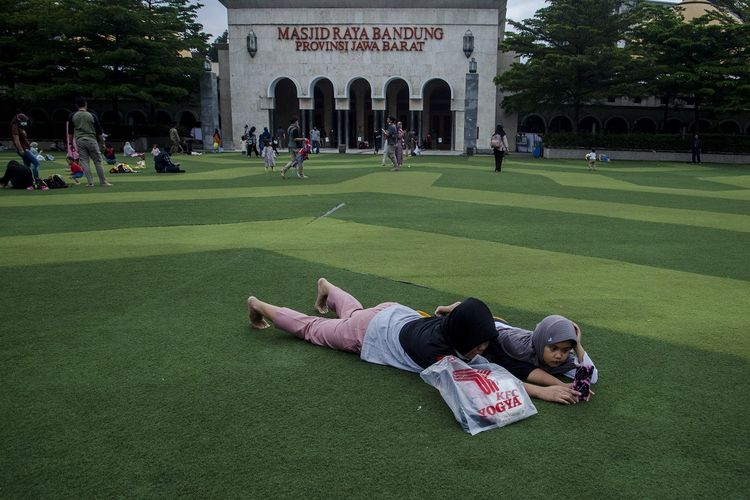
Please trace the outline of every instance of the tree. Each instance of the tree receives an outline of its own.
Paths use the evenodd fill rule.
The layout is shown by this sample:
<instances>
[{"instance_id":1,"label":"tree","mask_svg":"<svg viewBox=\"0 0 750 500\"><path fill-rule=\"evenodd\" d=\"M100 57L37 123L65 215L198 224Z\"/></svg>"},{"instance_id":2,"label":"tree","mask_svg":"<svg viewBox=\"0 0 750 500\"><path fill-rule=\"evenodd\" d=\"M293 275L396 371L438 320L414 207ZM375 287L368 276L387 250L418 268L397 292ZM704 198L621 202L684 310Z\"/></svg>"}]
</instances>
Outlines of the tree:
<instances>
[{"instance_id":1,"label":"tree","mask_svg":"<svg viewBox=\"0 0 750 500\"><path fill-rule=\"evenodd\" d=\"M211 43L208 52L208 58L213 62L218 62L218 46L224 44L228 43L228 30L226 30Z\"/></svg>"},{"instance_id":2,"label":"tree","mask_svg":"<svg viewBox=\"0 0 750 500\"><path fill-rule=\"evenodd\" d=\"M520 22L508 21L518 32L508 32L501 46L502 52L518 54L524 62L515 62L509 70L494 79L502 91L510 93L503 101L502 106L509 111L537 109L541 106L553 107L572 106L575 126L577 130L582 105L613 94L631 82L633 59L618 45L637 18L638 9L622 9L624 2L615 0L548 0L549 6L538 10L533 18Z\"/></svg>"},{"instance_id":3,"label":"tree","mask_svg":"<svg viewBox=\"0 0 750 500\"><path fill-rule=\"evenodd\" d=\"M713 0L712 3L721 9L735 15L744 23L750 22L750 0Z\"/></svg>"},{"instance_id":4,"label":"tree","mask_svg":"<svg viewBox=\"0 0 750 500\"><path fill-rule=\"evenodd\" d=\"M631 44L639 60L644 91L662 96L668 105L672 97L692 101L694 105L694 119L697 128L701 112L707 109L715 112L740 111L750 107L750 55L747 42L750 38L747 23L738 22L734 17L713 13L687 22L681 15L681 9L657 7L647 10L648 16L634 29Z\"/></svg>"},{"instance_id":5,"label":"tree","mask_svg":"<svg viewBox=\"0 0 750 500\"><path fill-rule=\"evenodd\" d=\"M202 71L202 58L190 58L191 50L205 51L207 38L196 18L200 4L191 4L186 0L67 0L63 2L51 0L21 0L22 9L10 9L10 20L0 30L0 49L11 57L0 65L0 85L5 85L11 98L27 101L69 98L77 94L111 100L116 117L119 99L127 99L152 104L166 104L180 102L197 88L198 78Z\"/></svg>"}]
</instances>

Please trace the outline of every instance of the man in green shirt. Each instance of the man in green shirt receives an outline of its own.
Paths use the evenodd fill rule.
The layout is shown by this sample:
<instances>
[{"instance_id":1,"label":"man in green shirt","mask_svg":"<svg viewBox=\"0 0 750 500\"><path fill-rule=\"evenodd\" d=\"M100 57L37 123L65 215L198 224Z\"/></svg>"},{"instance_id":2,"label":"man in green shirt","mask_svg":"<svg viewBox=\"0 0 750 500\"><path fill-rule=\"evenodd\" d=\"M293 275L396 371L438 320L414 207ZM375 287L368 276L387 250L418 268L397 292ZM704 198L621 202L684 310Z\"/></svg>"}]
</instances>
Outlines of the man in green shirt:
<instances>
[{"instance_id":1,"label":"man in green shirt","mask_svg":"<svg viewBox=\"0 0 750 500\"><path fill-rule=\"evenodd\" d=\"M104 141L103 132L97 116L93 113L87 110L87 102L84 98L78 97L75 102L78 111L71 114L69 120L71 134L69 138L72 143L74 139L89 187L93 186L93 177L89 165L89 161L93 160L101 186L112 186L106 179L102 165L102 157L99 145L104 146Z\"/></svg>"}]
</instances>

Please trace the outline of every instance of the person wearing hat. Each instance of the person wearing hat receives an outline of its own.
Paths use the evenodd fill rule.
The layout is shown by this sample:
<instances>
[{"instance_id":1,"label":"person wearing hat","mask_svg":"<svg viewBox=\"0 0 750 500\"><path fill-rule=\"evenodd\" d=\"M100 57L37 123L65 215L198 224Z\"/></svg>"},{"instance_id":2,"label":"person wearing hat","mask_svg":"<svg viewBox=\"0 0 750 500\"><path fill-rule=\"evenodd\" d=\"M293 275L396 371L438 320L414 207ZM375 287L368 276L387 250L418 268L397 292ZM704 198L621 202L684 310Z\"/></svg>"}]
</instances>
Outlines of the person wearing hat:
<instances>
[{"instance_id":1,"label":"person wearing hat","mask_svg":"<svg viewBox=\"0 0 750 500\"><path fill-rule=\"evenodd\" d=\"M386 302L365 309L360 302L349 293L322 278L317 281L317 296L315 307L321 315L331 310L337 315L336 319L307 315L288 308L266 303L251 295L247 300L249 324L252 328L263 329L270 327L269 320L277 328L292 334L313 344L358 354L364 361L418 373L446 356L453 355L469 362L483 353L491 343L496 342L498 334L488 306L479 299L471 298L446 306L438 306L434 316L426 317L412 308L393 302ZM578 393L569 387L558 385L543 387L529 384L527 390L532 397L568 404L576 401Z\"/></svg>"},{"instance_id":2,"label":"person wearing hat","mask_svg":"<svg viewBox=\"0 0 750 500\"><path fill-rule=\"evenodd\" d=\"M492 362L506 366L517 378L544 385L562 384L563 382L553 375L563 375L570 379L574 378L577 367L583 365L592 367L591 384L597 383L598 371L581 342L581 331L577 324L561 315L551 315L546 317L531 331L509 325L502 321L495 320L495 325L498 335L497 340L486 350L485 357Z\"/></svg>"},{"instance_id":3,"label":"person wearing hat","mask_svg":"<svg viewBox=\"0 0 750 500\"><path fill-rule=\"evenodd\" d=\"M17 153L21 158L24 165L32 170L34 180L39 178L39 161L36 155L31 152L31 145L28 138L26 130L29 120L28 116L22 113L18 113L12 120L10 124L10 136Z\"/></svg>"}]
</instances>

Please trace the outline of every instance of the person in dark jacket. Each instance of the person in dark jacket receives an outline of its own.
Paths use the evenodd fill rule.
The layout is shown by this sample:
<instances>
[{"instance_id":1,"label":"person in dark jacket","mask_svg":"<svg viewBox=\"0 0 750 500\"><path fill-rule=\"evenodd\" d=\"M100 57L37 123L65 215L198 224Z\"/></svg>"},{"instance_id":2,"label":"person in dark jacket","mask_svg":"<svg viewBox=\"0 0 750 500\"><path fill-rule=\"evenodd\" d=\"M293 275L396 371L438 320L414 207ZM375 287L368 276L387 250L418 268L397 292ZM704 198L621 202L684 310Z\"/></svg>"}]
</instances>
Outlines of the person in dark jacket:
<instances>
[{"instance_id":1,"label":"person in dark jacket","mask_svg":"<svg viewBox=\"0 0 750 500\"><path fill-rule=\"evenodd\" d=\"M692 163L697 164L701 164L701 158L702 146L701 141L698 135L699 134L695 134L691 145Z\"/></svg>"},{"instance_id":2,"label":"person in dark jacket","mask_svg":"<svg viewBox=\"0 0 750 500\"><path fill-rule=\"evenodd\" d=\"M156 172L161 173L184 173L185 170L180 169L180 164L172 162L169 152L165 149L164 151L160 151L158 155L154 158L154 164Z\"/></svg>"},{"instance_id":3,"label":"person in dark jacket","mask_svg":"<svg viewBox=\"0 0 750 500\"><path fill-rule=\"evenodd\" d=\"M14 160L12 160L7 163L6 169L3 175L0 179L0 187L5 188L22 189L26 189L34 185L34 179L31 168L22 164Z\"/></svg>"}]
</instances>

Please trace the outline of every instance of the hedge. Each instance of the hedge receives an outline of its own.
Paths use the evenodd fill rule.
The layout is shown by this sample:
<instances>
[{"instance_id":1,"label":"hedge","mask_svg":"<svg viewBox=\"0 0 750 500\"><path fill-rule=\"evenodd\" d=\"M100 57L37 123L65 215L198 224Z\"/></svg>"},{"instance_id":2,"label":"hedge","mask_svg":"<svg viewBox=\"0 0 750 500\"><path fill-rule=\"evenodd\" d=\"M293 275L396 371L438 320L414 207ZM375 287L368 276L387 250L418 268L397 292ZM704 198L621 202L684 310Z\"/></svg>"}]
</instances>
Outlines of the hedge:
<instances>
[{"instance_id":1,"label":"hedge","mask_svg":"<svg viewBox=\"0 0 750 500\"><path fill-rule=\"evenodd\" d=\"M544 147L567 148L596 148L614 150L687 151L691 149L692 135L685 136L668 134L597 134L549 133L544 136ZM702 145L702 151L706 153L725 153L750 154L750 135L700 134Z\"/></svg>"}]
</instances>

